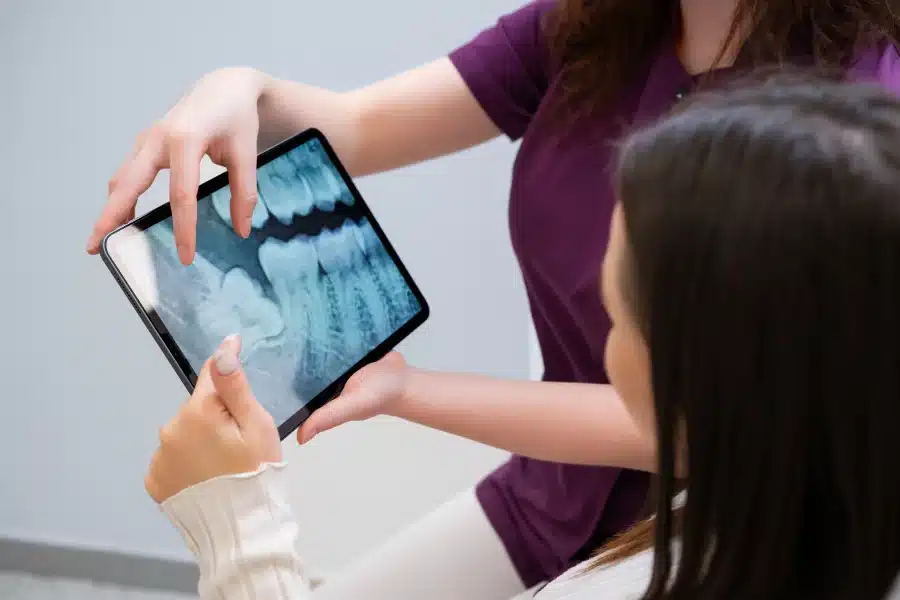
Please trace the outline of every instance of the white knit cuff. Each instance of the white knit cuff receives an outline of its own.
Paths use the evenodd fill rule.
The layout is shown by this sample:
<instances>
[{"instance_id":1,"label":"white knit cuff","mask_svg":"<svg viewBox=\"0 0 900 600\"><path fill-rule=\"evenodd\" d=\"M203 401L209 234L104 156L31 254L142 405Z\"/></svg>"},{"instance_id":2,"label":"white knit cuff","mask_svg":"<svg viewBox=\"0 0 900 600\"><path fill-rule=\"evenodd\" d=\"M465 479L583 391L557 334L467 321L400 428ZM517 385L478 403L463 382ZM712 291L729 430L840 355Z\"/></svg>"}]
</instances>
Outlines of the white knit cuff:
<instances>
[{"instance_id":1,"label":"white knit cuff","mask_svg":"<svg viewBox=\"0 0 900 600\"><path fill-rule=\"evenodd\" d=\"M221 589L231 581L257 577L256 573L261 569L286 573L298 578L303 574L296 547L297 527L284 490L284 463L263 465L256 472L219 477L188 488L167 500L160 507L180 533L197 560L200 571L200 597L207 597L206 591Z\"/></svg>"}]
</instances>

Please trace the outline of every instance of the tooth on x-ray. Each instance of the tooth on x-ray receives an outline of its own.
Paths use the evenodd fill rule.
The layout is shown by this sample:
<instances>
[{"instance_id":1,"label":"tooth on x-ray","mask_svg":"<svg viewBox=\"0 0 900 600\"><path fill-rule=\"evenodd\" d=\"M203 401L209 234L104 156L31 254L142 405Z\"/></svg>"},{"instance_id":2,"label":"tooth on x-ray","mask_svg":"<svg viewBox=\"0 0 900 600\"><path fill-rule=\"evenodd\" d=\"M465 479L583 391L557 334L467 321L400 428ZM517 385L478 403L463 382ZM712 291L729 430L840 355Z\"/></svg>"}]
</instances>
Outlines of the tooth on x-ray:
<instances>
[{"instance_id":1,"label":"tooth on x-ray","mask_svg":"<svg viewBox=\"0 0 900 600\"><path fill-rule=\"evenodd\" d=\"M258 254L260 265L272 284L287 283L305 286L309 285L308 279L314 280L318 278L319 269L317 249L312 239L304 235L298 235L287 242L272 238L266 239L259 247Z\"/></svg>"},{"instance_id":2,"label":"tooth on x-ray","mask_svg":"<svg viewBox=\"0 0 900 600\"><path fill-rule=\"evenodd\" d=\"M212 193L210 197L211 201L216 212L221 219L228 224L232 226L231 211L231 194L230 187L226 186ZM251 222L251 226L256 229L261 228L268 219L269 213L263 203L258 200L252 213Z\"/></svg>"},{"instance_id":3,"label":"tooth on x-ray","mask_svg":"<svg viewBox=\"0 0 900 600\"><path fill-rule=\"evenodd\" d=\"M320 146L316 143L301 151L291 153L288 158L295 168L297 178L307 183L314 192L313 201L317 208L325 212L332 212L337 201L351 207L354 203L354 198L333 165L325 159L324 153Z\"/></svg>"},{"instance_id":4,"label":"tooth on x-ray","mask_svg":"<svg viewBox=\"0 0 900 600\"><path fill-rule=\"evenodd\" d=\"M310 313L315 314L315 308L323 303L320 280L320 271L316 249L311 239L303 235L299 235L287 242L269 238L262 243L258 251L259 262L274 292L280 313L287 326L287 334L297 336L291 343L297 346L298 353L302 354L308 342L325 338L328 324L317 315L311 319Z\"/></svg>"},{"instance_id":5,"label":"tooth on x-ray","mask_svg":"<svg viewBox=\"0 0 900 600\"><path fill-rule=\"evenodd\" d=\"M299 210L302 204L307 200L305 195L299 192L293 167L285 161L276 159L262 167L259 171L257 179L259 197L271 214L281 223L287 225L293 221L295 210Z\"/></svg>"},{"instance_id":6,"label":"tooth on x-ray","mask_svg":"<svg viewBox=\"0 0 900 600\"><path fill-rule=\"evenodd\" d=\"M198 308L198 318L209 333L215 337L221 338L239 331L242 337L242 351L245 355L253 352L259 344L275 338L283 332L285 327L278 306L273 302L264 296L260 284L249 277L246 271L234 267L223 276L219 292L212 295L205 304Z\"/></svg>"},{"instance_id":7,"label":"tooth on x-ray","mask_svg":"<svg viewBox=\"0 0 900 600\"><path fill-rule=\"evenodd\" d=\"M306 216L310 214L315 202L315 195L316 193L308 180L304 178L299 178L297 188L296 213L302 216Z\"/></svg>"},{"instance_id":8,"label":"tooth on x-ray","mask_svg":"<svg viewBox=\"0 0 900 600\"><path fill-rule=\"evenodd\" d=\"M364 299L359 296L363 257L356 242L353 222L345 222L342 227L334 231L324 230L314 239L320 265L325 273L323 286L328 303L329 314L331 323L330 334L333 339L332 345L340 345L352 352L362 346L374 323ZM362 325L368 326L368 330L364 331ZM360 308L365 313L360 315Z\"/></svg>"},{"instance_id":9,"label":"tooth on x-ray","mask_svg":"<svg viewBox=\"0 0 900 600\"><path fill-rule=\"evenodd\" d=\"M313 186L317 191L315 198L316 205L321 211L330 212L334 210L336 202L341 194L341 186L339 186L334 178L329 176L329 170L316 170L306 169L306 177L313 180Z\"/></svg>"},{"instance_id":10,"label":"tooth on x-ray","mask_svg":"<svg viewBox=\"0 0 900 600\"><path fill-rule=\"evenodd\" d=\"M339 229L332 231L325 229L315 238L315 245L320 264L326 273L340 273L344 271L348 271L363 260L362 253L356 240L355 227L348 219Z\"/></svg>"},{"instance_id":11,"label":"tooth on x-ray","mask_svg":"<svg viewBox=\"0 0 900 600\"><path fill-rule=\"evenodd\" d=\"M365 254L370 255L374 255L384 250L381 242L376 231L367 218L363 217L355 231L358 244Z\"/></svg>"}]
</instances>

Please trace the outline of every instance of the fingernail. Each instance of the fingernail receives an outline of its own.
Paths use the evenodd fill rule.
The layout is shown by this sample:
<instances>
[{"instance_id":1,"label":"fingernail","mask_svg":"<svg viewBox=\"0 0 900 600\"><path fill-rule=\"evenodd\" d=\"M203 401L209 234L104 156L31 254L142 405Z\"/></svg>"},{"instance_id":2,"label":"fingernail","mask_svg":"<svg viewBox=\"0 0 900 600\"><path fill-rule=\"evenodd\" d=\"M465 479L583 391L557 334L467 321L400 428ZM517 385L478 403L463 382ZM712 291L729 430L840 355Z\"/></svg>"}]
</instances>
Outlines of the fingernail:
<instances>
[{"instance_id":1,"label":"fingernail","mask_svg":"<svg viewBox=\"0 0 900 600\"><path fill-rule=\"evenodd\" d=\"M214 360L217 371L222 375L229 375L235 372L239 368L240 364L237 352L237 345L238 337L235 335L229 335L223 342L215 353Z\"/></svg>"},{"instance_id":2,"label":"fingernail","mask_svg":"<svg viewBox=\"0 0 900 600\"><path fill-rule=\"evenodd\" d=\"M246 239L250 235L252 227L252 214L244 218L242 226L242 237Z\"/></svg>"}]
</instances>

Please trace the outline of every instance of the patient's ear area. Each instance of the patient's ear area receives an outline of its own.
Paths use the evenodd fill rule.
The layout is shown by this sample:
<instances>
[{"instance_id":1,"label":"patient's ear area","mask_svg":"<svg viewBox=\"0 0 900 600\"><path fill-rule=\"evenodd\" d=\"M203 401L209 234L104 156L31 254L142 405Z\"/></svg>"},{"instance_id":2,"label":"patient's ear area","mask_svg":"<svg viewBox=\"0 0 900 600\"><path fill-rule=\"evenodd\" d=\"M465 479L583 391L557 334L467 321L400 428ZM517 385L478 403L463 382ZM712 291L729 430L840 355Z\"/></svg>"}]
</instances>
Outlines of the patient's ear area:
<instances>
[{"instance_id":1,"label":"patient's ear area","mask_svg":"<svg viewBox=\"0 0 900 600\"><path fill-rule=\"evenodd\" d=\"M626 290L622 284L630 279L624 269L630 268L623 212L618 204L614 211L608 244L599 280L599 292L611 323L611 327L605 347L605 369L610 382L619 395L642 435L655 442L656 429L652 390L649 351L633 307L632 290Z\"/></svg>"},{"instance_id":2,"label":"patient's ear area","mask_svg":"<svg viewBox=\"0 0 900 600\"><path fill-rule=\"evenodd\" d=\"M634 270L636 266L629 246L625 216L621 203L617 203L613 213L609 239L598 283L598 290L611 322L611 327L606 346L605 363L608 377L635 423L641 434L647 438L649 447L657 447L656 408L652 382L651 352L645 333L647 329L640 322L640 318L648 318L637 307L642 304ZM688 462L686 424L682 418L677 426L676 477L686 478Z\"/></svg>"}]
</instances>

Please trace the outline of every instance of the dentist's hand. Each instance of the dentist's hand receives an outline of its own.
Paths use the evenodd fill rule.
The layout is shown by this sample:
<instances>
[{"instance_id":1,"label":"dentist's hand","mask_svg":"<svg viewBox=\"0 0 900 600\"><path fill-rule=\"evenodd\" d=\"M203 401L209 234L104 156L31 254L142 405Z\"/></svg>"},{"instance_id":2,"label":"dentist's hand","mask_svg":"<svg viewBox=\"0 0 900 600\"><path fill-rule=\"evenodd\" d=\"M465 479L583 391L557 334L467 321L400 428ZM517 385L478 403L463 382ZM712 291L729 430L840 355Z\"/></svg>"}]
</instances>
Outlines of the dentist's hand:
<instances>
[{"instance_id":1,"label":"dentist's hand","mask_svg":"<svg viewBox=\"0 0 900 600\"><path fill-rule=\"evenodd\" d=\"M215 71L205 76L157 123L139 135L131 153L109 182L107 204L96 224L87 245L87 252L96 254L105 235L133 218L138 197L150 187L160 170L170 168L170 193L176 242L180 259L185 265L192 262L196 248L197 196L202 156L208 155L212 161L227 168L232 195L231 216L236 232L245 238L250 234L252 213L257 201L256 172L257 140L259 129L258 103L265 88L265 75L248 68L229 68Z\"/></svg>"},{"instance_id":2,"label":"dentist's hand","mask_svg":"<svg viewBox=\"0 0 900 600\"><path fill-rule=\"evenodd\" d=\"M188 487L221 476L256 471L262 464L280 462L282 455L279 435L273 419L255 399L238 359L240 340L231 336L225 340L216 353L202 368L193 394L174 419L161 430L159 447L153 456L145 484L148 493L156 502L161 503Z\"/></svg>"},{"instance_id":3,"label":"dentist's hand","mask_svg":"<svg viewBox=\"0 0 900 600\"><path fill-rule=\"evenodd\" d=\"M366 366L352 376L345 385L340 395L312 414L298 430L297 439L302 444L309 442L317 434L351 421L361 421L378 415L391 414L404 397L407 390L407 383L410 369L401 354L392 352L379 361Z\"/></svg>"}]
</instances>

